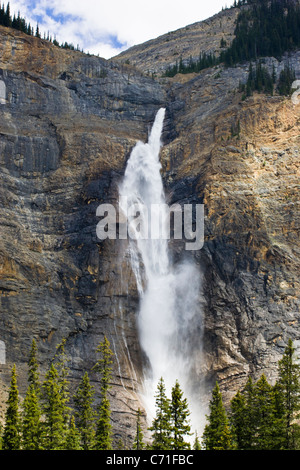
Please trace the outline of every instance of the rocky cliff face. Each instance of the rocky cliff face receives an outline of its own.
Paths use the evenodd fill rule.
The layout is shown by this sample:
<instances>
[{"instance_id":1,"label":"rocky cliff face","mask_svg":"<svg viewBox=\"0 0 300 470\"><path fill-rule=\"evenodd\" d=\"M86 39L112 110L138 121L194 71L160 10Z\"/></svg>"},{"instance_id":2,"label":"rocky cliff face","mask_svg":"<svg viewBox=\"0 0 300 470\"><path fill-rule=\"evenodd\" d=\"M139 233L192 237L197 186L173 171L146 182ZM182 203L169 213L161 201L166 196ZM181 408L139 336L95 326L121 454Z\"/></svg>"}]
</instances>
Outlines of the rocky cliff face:
<instances>
[{"instance_id":1,"label":"rocky cliff face","mask_svg":"<svg viewBox=\"0 0 300 470\"><path fill-rule=\"evenodd\" d=\"M290 99L274 96L255 95L243 101L236 85L244 79L245 69L237 68L233 70L208 70L183 84L172 84L177 103L181 100L183 110L177 110L175 119L178 136L163 149L163 159L167 184L172 202L184 198L201 201L205 204L205 246L196 255L203 272L205 334L204 341L206 378L219 381L225 397L229 398L235 389L243 386L248 374L258 377L263 371L271 382L275 379L276 364L289 336L299 346L299 254L297 196L299 180L299 105L295 106ZM299 53L292 60L299 65Z\"/></svg>"},{"instance_id":2,"label":"rocky cliff face","mask_svg":"<svg viewBox=\"0 0 300 470\"><path fill-rule=\"evenodd\" d=\"M138 407L140 380L145 359L141 350L136 329L137 290L126 252L126 243L110 240L101 243L96 236L96 207L103 202L117 202L118 185L131 150L138 139L145 140L158 107L165 106L167 110L162 155L164 185L170 202L200 202L205 204L205 244L201 251L192 253L202 273L201 321L204 325L203 360L195 372L195 384L205 381L208 393L217 378L227 401L245 382L250 372L256 379L263 371L269 380L275 380L276 364L289 338L299 347L299 228L298 203L300 126L299 107L288 98L255 94L244 101L237 86L247 78L247 65L230 69L212 68L195 75L153 80L132 66L59 49L44 41L4 28L0 28L0 128L1 202L0 279L1 301L0 340L5 343L6 361L1 366L0 388L5 398L12 363L16 363L21 393L25 392L28 351L33 337L38 342L41 373L45 372L59 342L65 337L72 385L94 364L96 347L106 333L116 358L113 372L112 405L115 434L129 443L134 433L134 413ZM300 78L299 52L290 57ZM191 337L191 352L197 356L197 337ZM284 64L271 59L278 73ZM174 254L179 257L183 254L180 246L174 246ZM225 23L235 9L224 13Z\"/></svg>"}]
</instances>

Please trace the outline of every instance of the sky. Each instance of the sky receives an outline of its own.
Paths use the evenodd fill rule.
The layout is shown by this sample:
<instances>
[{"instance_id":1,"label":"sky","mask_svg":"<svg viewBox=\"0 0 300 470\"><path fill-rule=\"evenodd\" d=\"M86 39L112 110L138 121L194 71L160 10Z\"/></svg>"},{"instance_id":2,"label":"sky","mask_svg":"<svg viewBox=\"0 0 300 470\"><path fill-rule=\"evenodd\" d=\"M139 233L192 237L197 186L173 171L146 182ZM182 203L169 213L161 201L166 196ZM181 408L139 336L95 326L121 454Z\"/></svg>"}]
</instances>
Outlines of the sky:
<instances>
[{"instance_id":1,"label":"sky","mask_svg":"<svg viewBox=\"0 0 300 470\"><path fill-rule=\"evenodd\" d=\"M9 0L11 15L19 13L35 29L38 22L41 34L48 33L60 43L65 42L71 43L82 50L108 59L136 44L140 44L146 41L188 25L208 18L222 10L222 7L231 6L234 1L226 0L154 0L148 1L134 0Z\"/></svg>"}]
</instances>

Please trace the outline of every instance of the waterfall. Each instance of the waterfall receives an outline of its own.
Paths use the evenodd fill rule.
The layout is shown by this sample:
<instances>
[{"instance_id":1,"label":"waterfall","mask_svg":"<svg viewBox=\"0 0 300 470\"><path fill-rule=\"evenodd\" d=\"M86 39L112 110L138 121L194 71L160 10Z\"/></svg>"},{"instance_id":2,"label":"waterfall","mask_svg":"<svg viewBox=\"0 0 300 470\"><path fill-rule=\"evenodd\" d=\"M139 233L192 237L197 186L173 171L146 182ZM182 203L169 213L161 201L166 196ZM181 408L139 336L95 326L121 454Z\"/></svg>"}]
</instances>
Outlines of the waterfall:
<instances>
[{"instance_id":1,"label":"waterfall","mask_svg":"<svg viewBox=\"0 0 300 470\"><path fill-rule=\"evenodd\" d=\"M192 347L190 340L191 330L195 335L195 318L199 287L199 273L194 263L186 262L176 265L172 261L166 227L163 223L167 216L166 201L161 174L161 164L159 158L165 110L161 108L157 113L149 136L148 143L138 142L131 153L119 191L119 205L122 212L127 215L128 222L130 262L135 276L140 298L140 306L138 314L138 327L141 346L148 359L149 367L145 367L143 399L150 420L155 413L155 395L159 378L163 376L169 396L177 378L188 400L191 410L193 400L189 390L190 375L194 366L190 351ZM129 213L133 208L138 217L130 222ZM154 229L155 237L150 229ZM160 231L158 237L158 226Z\"/></svg>"}]
</instances>

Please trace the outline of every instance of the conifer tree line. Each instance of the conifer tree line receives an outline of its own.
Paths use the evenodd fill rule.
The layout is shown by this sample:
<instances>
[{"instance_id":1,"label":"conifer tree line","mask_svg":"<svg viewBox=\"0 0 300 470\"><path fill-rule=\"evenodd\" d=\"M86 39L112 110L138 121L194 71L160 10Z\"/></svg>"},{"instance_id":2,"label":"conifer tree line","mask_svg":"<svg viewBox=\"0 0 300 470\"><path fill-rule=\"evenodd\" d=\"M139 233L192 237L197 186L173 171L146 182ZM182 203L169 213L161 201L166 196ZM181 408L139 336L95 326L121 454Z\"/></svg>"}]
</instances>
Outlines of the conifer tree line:
<instances>
[{"instance_id":1,"label":"conifer tree line","mask_svg":"<svg viewBox=\"0 0 300 470\"><path fill-rule=\"evenodd\" d=\"M258 90L271 95L274 91L274 77L266 69L262 69L260 59L264 57L274 57L280 60L284 53L293 51L300 47L300 3L292 0L241 0L234 1L233 8L249 5L249 9L243 9L239 12L234 33L235 37L232 43L228 48L224 37L220 40L221 52L219 58L213 53L200 52L199 59L184 60L181 58L166 70L165 76L170 77L174 76L178 73L183 73L199 72L204 69L220 64L227 66L233 66L239 63L255 61L256 69L249 78L248 91ZM279 84L279 93L286 96L291 92L289 76L283 73L281 78L288 86ZM253 74L257 75L253 82Z\"/></svg>"},{"instance_id":2,"label":"conifer tree line","mask_svg":"<svg viewBox=\"0 0 300 470\"><path fill-rule=\"evenodd\" d=\"M110 405L108 397L112 360L112 355L107 338L105 336L95 352L99 357L93 367L93 372L100 375L99 384L100 403L96 410L94 405L95 389L91 384L88 372L85 372L73 397L70 396L70 384L68 376L67 357L65 350L65 339L57 348L56 353L42 382L39 376L36 343L33 339L28 362L28 387L24 399L21 405L17 384L17 373L15 364L12 368L10 389L6 407L5 422L1 432L1 450L104 450L112 448L112 432L110 416Z\"/></svg>"},{"instance_id":3,"label":"conifer tree line","mask_svg":"<svg viewBox=\"0 0 300 470\"><path fill-rule=\"evenodd\" d=\"M38 38L42 38L38 23L34 29L29 22L28 24L25 18L21 17L20 12L16 15L11 16L10 4L9 1L5 7L5 4L0 4L0 25L18 30L30 36L34 36ZM52 42L56 46L66 49L79 50L79 46L75 47L72 43L63 42L59 44L55 37L54 40L48 31L47 37L45 33L42 39Z\"/></svg>"},{"instance_id":4,"label":"conifer tree line","mask_svg":"<svg viewBox=\"0 0 300 470\"><path fill-rule=\"evenodd\" d=\"M240 84L239 89L240 91L244 92L243 98L251 96L255 90L259 93L264 93L268 95L273 95L276 91L279 95L288 96L292 93L292 85L296 78L295 71L292 66L286 63L277 80L274 64L272 74L265 65L264 67L262 60L260 60L255 63L254 67L251 61L250 63L248 76L246 84Z\"/></svg>"},{"instance_id":5,"label":"conifer tree line","mask_svg":"<svg viewBox=\"0 0 300 470\"><path fill-rule=\"evenodd\" d=\"M246 61L255 60L262 57L274 57L280 59L284 53L297 49L300 45L300 3L292 0L249 0L246 2L251 8L241 10L238 16L234 34L235 37L231 45L226 51L222 51L220 61L229 66Z\"/></svg>"},{"instance_id":6,"label":"conifer tree line","mask_svg":"<svg viewBox=\"0 0 300 470\"><path fill-rule=\"evenodd\" d=\"M216 54L210 53L200 52L198 60L194 60L191 56L188 61L185 61L181 58L173 65L167 68L163 76L169 77L173 77L178 73L184 74L191 73L197 73L205 69L216 65L221 62L219 60L215 55Z\"/></svg>"},{"instance_id":7,"label":"conifer tree line","mask_svg":"<svg viewBox=\"0 0 300 470\"><path fill-rule=\"evenodd\" d=\"M212 394L209 409L208 421L203 434L203 447L207 450L300 450L300 366L295 355L295 349L290 339L284 353L278 364L278 378L274 386L269 384L264 374L254 383L250 375L243 390L239 390L230 402L230 409L226 412L219 387L217 382Z\"/></svg>"},{"instance_id":8,"label":"conifer tree line","mask_svg":"<svg viewBox=\"0 0 300 470\"><path fill-rule=\"evenodd\" d=\"M218 382L213 389L201 442L197 432L191 433L189 406L177 379L171 391L171 396L167 397L163 376L159 380L155 397L156 414L148 430L151 435L150 442L145 443L141 420L142 414L139 408L136 413L135 437L130 449L140 450L300 450L300 366L295 355L295 349L290 339L281 359L278 363L278 378L275 385L270 385L263 373L255 383L249 375L245 388L237 392L226 410ZM95 351L98 357L92 370L99 375L99 404L95 406L95 389L91 384L88 372L84 372L72 397L70 395L70 387L64 339L58 348L43 381L40 380L36 341L32 341L28 364L28 387L22 404L19 397L16 366L12 366L10 387L6 407L5 420L0 435L0 449L5 450L130 450L121 440L117 443L113 442L113 430L109 397L113 359L113 354L106 336Z\"/></svg>"}]
</instances>

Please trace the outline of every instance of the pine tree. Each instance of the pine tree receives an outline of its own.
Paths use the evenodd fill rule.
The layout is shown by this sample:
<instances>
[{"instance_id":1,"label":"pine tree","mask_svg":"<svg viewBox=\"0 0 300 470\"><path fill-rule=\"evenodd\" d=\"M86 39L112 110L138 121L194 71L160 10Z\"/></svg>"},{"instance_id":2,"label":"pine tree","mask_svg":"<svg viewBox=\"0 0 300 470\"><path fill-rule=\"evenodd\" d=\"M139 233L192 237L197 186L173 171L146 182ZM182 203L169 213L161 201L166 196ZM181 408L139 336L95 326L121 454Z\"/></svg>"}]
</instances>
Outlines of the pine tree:
<instances>
[{"instance_id":1,"label":"pine tree","mask_svg":"<svg viewBox=\"0 0 300 470\"><path fill-rule=\"evenodd\" d=\"M287 450L295 450L300 448L300 428L298 423L300 414L300 368L299 364L295 362L295 349L292 340L289 340L282 359L278 363L278 371L279 377L275 386L276 387L278 400L280 404L280 414L283 426L283 448Z\"/></svg>"},{"instance_id":2,"label":"pine tree","mask_svg":"<svg viewBox=\"0 0 300 470\"><path fill-rule=\"evenodd\" d=\"M170 409L171 423L171 448L174 450L183 450L190 449L190 443L185 440L186 436L190 435L190 431L191 429L188 418L189 418L190 412L188 408L188 403L186 398L183 398L183 393L177 380L172 388Z\"/></svg>"},{"instance_id":3,"label":"pine tree","mask_svg":"<svg viewBox=\"0 0 300 470\"><path fill-rule=\"evenodd\" d=\"M12 19L10 13L10 4L8 1L5 14L5 26L11 27L12 23Z\"/></svg>"},{"instance_id":4,"label":"pine tree","mask_svg":"<svg viewBox=\"0 0 300 470\"><path fill-rule=\"evenodd\" d=\"M222 396L217 382L216 385L212 392L212 396L209 407L211 413L207 416L208 422L204 428L203 439L203 443L206 450L229 450L233 449L233 440L225 408L223 404Z\"/></svg>"},{"instance_id":5,"label":"pine tree","mask_svg":"<svg viewBox=\"0 0 300 470\"><path fill-rule=\"evenodd\" d=\"M41 410L39 401L40 395L40 388L38 372L38 364L36 355L37 351L37 348L35 340L33 340L30 352L28 364L28 387L23 404L22 423L22 449L29 450L37 450L41 448Z\"/></svg>"},{"instance_id":6,"label":"pine tree","mask_svg":"<svg viewBox=\"0 0 300 470\"><path fill-rule=\"evenodd\" d=\"M45 420L43 424L43 448L46 450L63 450L67 432L67 428L65 418L65 403L61 388L60 379L58 372L53 363L52 363L49 370L46 375L43 385L43 411Z\"/></svg>"},{"instance_id":7,"label":"pine tree","mask_svg":"<svg viewBox=\"0 0 300 470\"><path fill-rule=\"evenodd\" d=\"M253 450L255 447L254 435L255 423L255 418L254 413L255 415L254 394L255 396L253 380L249 376L246 385L242 393L245 399L245 410L243 432L243 443L247 446L242 450Z\"/></svg>"},{"instance_id":8,"label":"pine tree","mask_svg":"<svg viewBox=\"0 0 300 470\"><path fill-rule=\"evenodd\" d=\"M22 426L22 449L27 450L37 450L41 449L41 411L37 394L33 384L29 384L26 395L23 403Z\"/></svg>"},{"instance_id":9,"label":"pine tree","mask_svg":"<svg viewBox=\"0 0 300 470\"><path fill-rule=\"evenodd\" d=\"M16 367L14 363L12 370L11 375L11 380L9 394L7 404L8 405L5 416L5 423L4 432L2 440L2 450L20 450L20 428L19 405L19 394L17 384Z\"/></svg>"},{"instance_id":10,"label":"pine tree","mask_svg":"<svg viewBox=\"0 0 300 470\"><path fill-rule=\"evenodd\" d=\"M136 433L133 445L133 449L136 450L143 450L145 446L143 440L143 434L141 426L141 411L142 410L138 409L137 414L136 429Z\"/></svg>"},{"instance_id":11,"label":"pine tree","mask_svg":"<svg viewBox=\"0 0 300 470\"><path fill-rule=\"evenodd\" d=\"M255 450L276 450L277 446L277 423L275 411L275 398L273 388L268 382L264 374L261 377L254 386L254 419L255 425L254 429L255 437Z\"/></svg>"},{"instance_id":12,"label":"pine tree","mask_svg":"<svg viewBox=\"0 0 300 470\"><path fill-rule=\"evenodd\" d=\"M112 367L111 366L113 362L112 359L113 354L110 348L110 343L105 335L103 342L98 345L97 351L100 355L100 358L95 365L94 369L101 374L101 401L98 413L98 418L96 432L96 439L95 450L110 450L112 447L112 428L110 420L111 411L110 410L110 403L108 399L108 391L110 388L110 384Z\"/></svg>"},{"instance_id":13,"label":"pine tree","mask_svg":"<svg viewBox=\"0 0 300 470\"><path fill-rule=\"evenodd\" d=\"M83 450L89 450L94 448L95 442L95 413L92 406L94 398L94 387L90 383L89 377L87 371L83 377L77 389L76 393L74 397L75 419L76 424L79 431L81 435L81 443Z\"/></svg>"},{"instance_id":14,"label":"pine tree","mask_svg":"<svg viewBox=\"0 0 300 470\"><path fill-rule=\"evenodd\" d=\"M35 37L40 38L41 38L41 34L40 33L38 24L37 23L36 28Z\"/></svg>"},{"instance_id":15,"label":"pine tree","mask_svg":"<svg viewBox=\"0 0 300 470\"><path fill-rule=\"evenodd\" d=\"M33 386L38 396L40 393L40 387L38 370L37 351L37 345L35 340L33 338L29 356L28 367L29 367L28 374L28 383Z\"/></svg>"},{"instance_id":16,"label":"pine tree","mask_svg":"<svg viewBox=\"0 0 300 470\"><path fill-rule=\"evenodd\" d=\"M69 423L70 415L70 408L68 407L69 397L69 382L68 378L69 372L69 368L67 367L67 363L68 359L65 351L66 339L63 339L56 349L56 353L53 360L53 363L58 374L58 382L62 404L63 415L65 427L67 428Z\"/></svg>"},{"instance_id":17,"label":"pine tree","mask_svg":"<svg viewBox=\"0 0 300 470\"><path fill-rule=\"evenodd\" d=\"M200 441L196 430L195 437L195 438L193 446L193 450L201 450L201 446Z\"/></svg>"},{"instance_id":18,"label":"pine tree","mask_svg":"<svg viewBox=\"0 0 300 470\"><path fill-rule=\"evenodd\" d=\"M293 81L294 83L295 77L295 72L293 68L288 65L286 65L279 75L278 87L278 91L280 95L288 96L291 94L292 86Z\"/></svg>"},{"instance_id":19,"label":"pine tree","mask_svg":"<svg viewBox=\"0 0 300 470\"><path fill-rule=\"evenodd\" d=\"M230 420L231 428L233 436L237 450L243 450L247 449L248 445L248 434L246 430L247 416L246 400L242 393L239 390L231 401L231 411Z\"/></svg>"},{"instance_id":20,"label":"pine tree","mask_svg":"<svg viewBox=\"0 0 300 470\"><path fill-rule=\"evenodd\" d=\"M74 416L71 416L70 422L68 430L65 444L64 449L67 450L83 450L81 446L81 438L80 433L76 427L75 422Z\"/></svg>"},{"instance_id":21,"label":"pine tree","mask_svg":"<svg viewBox=\"0 0 300 470\"><path fill-rule=\"evenodd\" d=\"M106 395L102 395L101 403L99 407L97 424L95 440L95 450L112 450L112 428L110 420L111 412L110 407L110 403Z\"/></svg>"},{"instance_id":22,"label":"pine tree","mask_svg":"<svg viewBox=\"0 0 300 470\"><path fill-rule=\"evenodd\" d=\"M170 421L171 417L170 412L170 402L166 395L165 383L162 376L159 381L157 386L156 399L156 415L152 422L152 426L148 428L152 433L152 440L151 449L156 450L171 450L171 436Z\"/></svg>"},{"instance_id":23,"label":"pine tree","mask_svg":"<svg viewBox=\"0 0 300 470\"><path fill-rule=\"evenodd\" d=\"M221 61L224 61L227 66L231 66L236 63L269 56L280 58L284 52L294 50L299 47L300 41L299 29L300 25L300 5L293 1L269 0L267 1L248 1L247 3L252 6L245 10L241 10L237 18L234 34L235 37L230 46L227 50L221 52Z\"/></svg>"}]
</instances>

